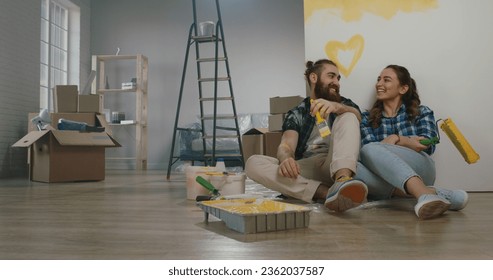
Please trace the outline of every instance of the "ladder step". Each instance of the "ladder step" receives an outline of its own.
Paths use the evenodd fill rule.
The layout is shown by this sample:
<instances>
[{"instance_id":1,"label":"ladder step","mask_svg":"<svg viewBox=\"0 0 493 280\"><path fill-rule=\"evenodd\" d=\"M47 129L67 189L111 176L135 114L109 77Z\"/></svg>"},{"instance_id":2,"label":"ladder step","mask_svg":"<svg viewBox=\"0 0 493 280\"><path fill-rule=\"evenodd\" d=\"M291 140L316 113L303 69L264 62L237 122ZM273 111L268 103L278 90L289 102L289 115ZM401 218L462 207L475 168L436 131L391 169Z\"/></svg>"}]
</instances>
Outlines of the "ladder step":
<instances>
[{"instance_id":1,"label":"ladder step","mask_svg":"<svg viewBox=\"0 0 493 280\"><path fill-rule=\"evenodd\" d=\"M219 97L215 98L212 97L208 98L201 98L198 100L203 101L207 101L222 100L220 101L227 100L225 101L229 100L233 100L233 97Z\"/></svg>"},{"instance_id":2,"label":"ladder step","mask_svg":"<svg viewBox=\"0 0 493 280\"><path fill-rule=\"evenodd\" d=\"M217 60L214 58L201 58L196 60L198 62L214 62ZM218 56L217 61L225 61L228 59L225 57L219 57Z\"/></svg>"},{"instance_id":3,"label":"ladder step","mask_svg":"<svg viewBox=\"0 0 493 280\"><path fill-rule=\"evenodd\" d=\"M220 130L233 131L237 131L238 129L234 127L230 127L216 126L216 129Z\"/></svg>"},{"instance_id":4,"label":"ladder step","mask_svg":"<svg viewBox=\"0 0 493 280\"><path fill-rule=\"evenodd\" d=\"M216 79L214 78L201 78L197 80L200 82L212 82L216 81ZM217 77L217 82L218 81L229 81L230 79L230 77Z\"/></svg>"},{"instance_id":5,"label":"ladder step","mask_svg":"<svg viewBox=\"0 0 493 280\"><path fill-rule=\"evenodd\" d=\"M234 153L234 154L227 153L221 154L216 153L215 156L217 158L221 158L242 157L242 155L238 153L239 154ZM204 154L205 157L212 157L212 154L206 153L208 154Z\"/></svg>"},{"instance_id":6,"label":"ladder step","mask_svg":"<svg viewBox=\"0 0 493 280\"><path fill-rule=\"evenodd\" d=\"M187 131L198 132L202 132L202 130L201 129L193 128L181 128L177 127L176 130L183 131Z\"/></svg>"},{"instance_id":7,"label":"ladder step","mask_svg":"<svg viewBox=\"0 0 493 280\"><path fill-rule=\"evenodd\" d=\"M199 43L203 43L214 42L216 41L216 38L219 42L223 40L214 36L193 36L191 37L195 42Z\"/></svg>"},{"instance_id":8,"label":"ladder step","mask_svg":"<svg viewBox=\"0 0 493 280\"><path fill-rule=\"evenodd\" d=\"M217 114L216 119L234 119L237 117L234 115L218 115ZM205 120L213 120L214 118L214 116L212 115L208 116L204 116L200 119Z\"/></svg>"},{"instance_id":9,"label":"ladder step","mask_svg":"<svg viewBox=\"0 0 493 280\"><path fill-rule=\"evenodd\" d=\"M216 135L216 138L226 139L227 138L239 138L239 136L237 135ZM211 135L206 135L201 138L207 139L211 139L215 138Z\"/></svg>"}]
</instances>

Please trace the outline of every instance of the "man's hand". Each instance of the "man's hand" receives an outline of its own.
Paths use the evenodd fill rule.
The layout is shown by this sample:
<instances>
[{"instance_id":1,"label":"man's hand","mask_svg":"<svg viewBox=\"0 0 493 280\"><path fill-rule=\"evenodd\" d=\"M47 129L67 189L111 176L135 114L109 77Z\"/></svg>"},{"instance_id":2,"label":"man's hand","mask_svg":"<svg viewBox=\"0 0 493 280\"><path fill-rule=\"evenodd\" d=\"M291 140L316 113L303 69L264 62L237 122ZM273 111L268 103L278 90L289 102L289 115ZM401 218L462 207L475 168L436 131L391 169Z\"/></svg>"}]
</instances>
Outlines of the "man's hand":
<instances>
[{"instance_id":1,"label":"man's hand","mask_svg":"<svg viewBox=\"0 0 493 280\"><path fill-rule=\"evenodd\" d=\"M280 163L279 166L279 174L284 177L296 179L301 172L298 164L295 159L295 151L298 140L298 133L293 130L288 130L283 133L282 137L281 142L278 148L277 157Z\"/></svg>"},{"instance_id":2,"label":"man's hand","mask_svg":"<svg viewBox=\"0 0 493 280\"><path fill-rule=\"evenodd\" d=\"M329 101L320 97L319 99L315 99L311 105L310 109L310 113L313 117L318 110L322 118L327 119L330 113L334 113L338 115L348 112L353 113L357 117L358 121L361 121L361 115L359 111L355 108L337 102Z\"/></svg>"},{"instance_id":3,"label":"man's hand","mask_svg":"<svg viewBox=\"0 0 493 280\"><path fill-rule=\"evenodd\" d=\"M336 102L329 101L321 98L314 100L310 108L310 115L315 116L317 110L320 114L322 118L327 119L330 113L337 113L340 108L341 104Z\"/></svg>"},{"instance_id":4,"label":"man's hand","mask_svg":"<svg viewBox=\"0 0 493 280\"><path fill-rule=\"evenodd\" d=\"M300 173L300 168L298 164L295 160L294 158L287 158L280 163L279 168L279 174L282 176L289 178L296 179Z\"/></svg>"}]
</instances>

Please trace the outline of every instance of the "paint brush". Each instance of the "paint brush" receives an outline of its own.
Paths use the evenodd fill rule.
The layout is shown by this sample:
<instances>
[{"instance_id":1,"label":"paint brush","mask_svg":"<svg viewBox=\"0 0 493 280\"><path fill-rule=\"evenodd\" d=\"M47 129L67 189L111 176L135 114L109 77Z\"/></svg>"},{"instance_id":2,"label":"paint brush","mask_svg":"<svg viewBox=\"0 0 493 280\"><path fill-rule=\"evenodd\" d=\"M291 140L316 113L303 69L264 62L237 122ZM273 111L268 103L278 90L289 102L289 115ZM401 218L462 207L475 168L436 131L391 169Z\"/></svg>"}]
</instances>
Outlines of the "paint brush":
<instances>
[{"instance_id":1,"label":"paint brush","mask_svg":"<svg viewBox=\"0 0 493 280\"><path fill-rule=\"evenodd\" d=\"M319 130L319 132L322 138L324 138L330 135L331 132L328 125L326 120L322 118L319 112L317 111L315 116L316 118L316 124ZM310 99L311 103L313 103L313 99Z\"/></svg>"}]
</instances>

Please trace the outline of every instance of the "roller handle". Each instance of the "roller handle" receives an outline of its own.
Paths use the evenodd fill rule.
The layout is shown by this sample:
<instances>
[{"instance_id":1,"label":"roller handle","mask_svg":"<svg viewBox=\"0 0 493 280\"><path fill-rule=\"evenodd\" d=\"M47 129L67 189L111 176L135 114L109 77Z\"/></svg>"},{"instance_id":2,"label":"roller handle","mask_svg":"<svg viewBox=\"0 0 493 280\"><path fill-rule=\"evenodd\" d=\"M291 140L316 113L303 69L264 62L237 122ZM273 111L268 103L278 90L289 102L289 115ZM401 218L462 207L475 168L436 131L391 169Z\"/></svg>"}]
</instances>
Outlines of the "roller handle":
<instances>
[{"instance_id":1,"label":"roller handle","mask_svg":"<svg viewBox=\"0 0 493 280\"><path fill-rule=\"evenodd\" d=\"M435 145L439 143L439 138L437 137L433 137L430 139L423 139L419 141L422 145L426 145L427 146L431 145Z\"/></svg>"},{"instance_id":2,"label":"roller handle","mask_svg":"<svg viewBox=\"0 0 493 280\"><path fill-rule=\"evenodd\" d=\"M220 195L218 190L209 182L207 180L200 176L197 176L196 178L196 182L198 183L208 190L215 196Z\"/></svg>"}]
</instances>

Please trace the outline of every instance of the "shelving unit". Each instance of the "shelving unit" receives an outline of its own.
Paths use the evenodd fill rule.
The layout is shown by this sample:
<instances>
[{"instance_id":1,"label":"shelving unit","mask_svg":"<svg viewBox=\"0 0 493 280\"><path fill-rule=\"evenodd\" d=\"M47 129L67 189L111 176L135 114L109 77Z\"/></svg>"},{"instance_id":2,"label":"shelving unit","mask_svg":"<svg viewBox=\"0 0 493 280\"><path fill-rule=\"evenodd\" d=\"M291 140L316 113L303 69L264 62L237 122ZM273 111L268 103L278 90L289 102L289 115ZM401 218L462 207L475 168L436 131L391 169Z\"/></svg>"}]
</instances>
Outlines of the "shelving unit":
<instances>
[{"instance_id":1,"label":"shelving unit","mask_svg":"<svg viewBox=\"0 0 493 280\"><path fill-rule=\"evenodd\" d=\"M99 94L100 98L99 113L104 114L103 109L109 109L112 111L118 111L118 108L105 108L105 95L110 94L135 93L135 124L115 124L109 123L114 127L131 126L135 127L135 157L126 157L106 158L109 160L135 160L135 169L142 170L147 168L147 148L148 138L147 134L148 102L148 58L140 53L136 55L96 55L92 56L92 69L98 74L92 85L92 94ZM135 73L133 73L136 80L136 87L132 89L108 88L106 84L108 75L112 68L108 64L112 62L118 64L118 61L126 61L135 61ZM112 65L118 69L119 65ZM120 82L129 82L127 80Z\"/></svg>"}]
</instances>

